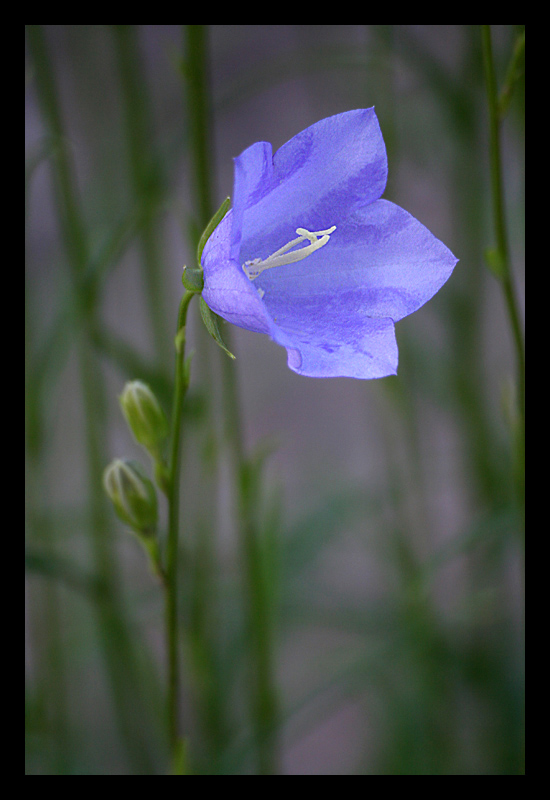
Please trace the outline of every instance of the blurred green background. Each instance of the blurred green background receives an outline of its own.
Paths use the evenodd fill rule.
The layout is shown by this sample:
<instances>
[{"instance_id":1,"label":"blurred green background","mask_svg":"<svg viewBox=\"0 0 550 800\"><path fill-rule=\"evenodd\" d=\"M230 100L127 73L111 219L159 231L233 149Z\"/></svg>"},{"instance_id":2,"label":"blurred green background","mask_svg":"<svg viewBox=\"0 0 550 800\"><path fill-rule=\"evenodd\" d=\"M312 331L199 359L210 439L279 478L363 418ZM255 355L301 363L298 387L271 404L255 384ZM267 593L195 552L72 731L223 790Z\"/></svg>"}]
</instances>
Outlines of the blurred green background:
<instances>
[{"instance_id":1,"label":"blurred green background","mask_svg":"<svg viewBox=\"0 0 550 800\"><path fill-rule=\"evenodd\" d=\"M375 106L388 151L389 177L385 197L411 212L461 259L449 281L425 307L398 324L399 375L376 381L307 379L288 370L285 351L260 334L223 328L237 361L231 362L202 329L196 305L190 306L189 347L195 353L185 410L181 524L182 726L186 736L187 771L197 774L373 775L378 774L523 774L523 465L516 455L518 418L516 357L502 285L486 266L485 251L495 246L490 175L488 111L480 26L153 26L27 26L26 39L26 774L170 774L164 727L165 667L162 596L136 540L115 517L102 491L101 471L115 455L146 460L124 425L117 398L128 379L146 380L169 412L173 375L173 343L184 263L192 266L197 237L225 196L232 194L233 158L256 140L270 141L275 150L298 132L324 117L355 108ZM523 305L524 243L524 125L523 26L491 26L497 83L511 89L502 128L502 167L509 246L517 296ZM270 769L255 731L249 633L256 611L245 591L231 443L236 437L251 460L251 492L265 603L259 627L267 632L278 724L269 737ZM227 413L233 399L235 390L239 415Z\"/></svg>"}]
</instances>

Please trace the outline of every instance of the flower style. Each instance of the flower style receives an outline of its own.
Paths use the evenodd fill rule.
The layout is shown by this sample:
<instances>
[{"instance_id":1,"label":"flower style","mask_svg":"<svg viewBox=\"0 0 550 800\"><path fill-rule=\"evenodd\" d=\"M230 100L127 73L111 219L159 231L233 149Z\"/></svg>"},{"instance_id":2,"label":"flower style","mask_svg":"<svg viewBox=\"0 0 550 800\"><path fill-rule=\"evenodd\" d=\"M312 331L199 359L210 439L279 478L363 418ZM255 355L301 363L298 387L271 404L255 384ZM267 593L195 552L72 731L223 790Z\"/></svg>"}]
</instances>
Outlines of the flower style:
<instances>
[{"instance_id":1,"label":"flower style","mask_svg":"<svg viewBox=\"0 0 550 800\"><path fill-rule=\"evenodd\" d=\"M239 327L266 334L287 350L288 366L297 373L312 377L378 378L397 373L398 353L393 324L423 306L441 287L449 277L457 261L449 249L408 212L381 197L387 180L387 156L374 108L353 110L324 119L298 134L273 154L270 143L256 142L235 159L233 205L204 246L201 262L204 272L203 300L214 312Z\"/></svg>"}]
</instances>

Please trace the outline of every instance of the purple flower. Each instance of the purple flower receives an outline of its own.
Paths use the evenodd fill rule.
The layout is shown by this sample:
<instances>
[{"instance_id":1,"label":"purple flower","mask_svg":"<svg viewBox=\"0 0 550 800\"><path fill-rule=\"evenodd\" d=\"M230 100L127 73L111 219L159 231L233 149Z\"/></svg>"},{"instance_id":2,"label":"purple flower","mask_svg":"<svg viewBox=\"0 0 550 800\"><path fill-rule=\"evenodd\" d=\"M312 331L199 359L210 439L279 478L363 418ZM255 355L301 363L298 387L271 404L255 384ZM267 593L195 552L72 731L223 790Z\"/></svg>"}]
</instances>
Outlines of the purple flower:
<instances>
[{"instance_id":1,"label":"purple flower","mask_svg":"<svg viewBox=\"0 0 550 800\"><path fill-rule=\"evenodd\" d=\"M449 277L457 261L449 249L404 209L381 198L387 179L387 156L377 117L373 108L350 111L324 119L298 134L273 154L270 143L256 142L234 160L233 207L206 242L201 259L204 272L203 299L214 312L239 327L266 334L287 350L288 366L298 374L314 377L378 378L396 373L398 360L394 323L418 309L437 292Z\"/></svg>"}]
</instances>

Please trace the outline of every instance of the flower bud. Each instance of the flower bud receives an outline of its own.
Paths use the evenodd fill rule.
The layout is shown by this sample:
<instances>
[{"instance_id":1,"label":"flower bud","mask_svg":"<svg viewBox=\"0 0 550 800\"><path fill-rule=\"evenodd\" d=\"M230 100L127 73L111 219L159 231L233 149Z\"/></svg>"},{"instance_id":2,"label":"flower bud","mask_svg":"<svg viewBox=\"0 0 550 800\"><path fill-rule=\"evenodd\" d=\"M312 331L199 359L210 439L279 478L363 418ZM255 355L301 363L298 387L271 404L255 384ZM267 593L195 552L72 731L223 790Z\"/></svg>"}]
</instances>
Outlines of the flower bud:
<instances>
[{"instance_id":1,"label":"flower bud","mask_svg":"<svg viewBox=\"0 0 550 800\"><path fill-rule=\"evenodd\" d=\"M127 524L137 533L144 535L152 535L155 531L157 520L157 500L155 488L139 463L126 460L116 459L105 469L103 477L104 488L112 501L116 512L120 519Z\"/></svg>"},{"instance_id":2,"label":"flower bud","mask_svg":"<svg viewBox=\"0 0 550 800\"><path fill-rule=\"evenodd\" d=\"M158 456L160 446L167 436L169 429L167 418L151 389L144 383L138 380L127 383L119 399L122 410L128 424L137 442L144 446L153 456Z\"/></svg>"}]
</instances>

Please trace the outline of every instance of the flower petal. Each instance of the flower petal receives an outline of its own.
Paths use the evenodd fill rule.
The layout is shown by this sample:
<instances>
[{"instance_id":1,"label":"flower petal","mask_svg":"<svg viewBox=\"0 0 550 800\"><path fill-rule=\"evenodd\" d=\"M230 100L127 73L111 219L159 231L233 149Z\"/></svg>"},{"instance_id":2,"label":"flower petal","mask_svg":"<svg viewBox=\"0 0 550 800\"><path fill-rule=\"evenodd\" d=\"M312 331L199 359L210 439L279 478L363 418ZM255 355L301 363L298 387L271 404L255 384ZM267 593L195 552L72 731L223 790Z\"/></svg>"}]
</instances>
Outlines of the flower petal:
<instances>
[{"instance_id":1,"label":"flower petal","mask_svg":"<svg viewBox=\"0 0 550 800\"><path fill-rule=\"evenodd\" d=\"M273 318L281 315L283 305L288 305L290 298L294 302L307 304L312 296L329 304L337 299L342 314L391 319L395 322L417 310L437 292L449 277L457 261L449 249L418 221L402 208L386 200L379 200L339 220L328 244L300 262L265 271L255 282L265 293L264 302Z\"/></svg>"},{"instance_id":2,"label":"flower petal","mask_svg":"<svg viewBox=\"0 0 550 800\"><path fill-rule=\"evenodd\" d=\"M311 377L349 377L363 379L374 379L396 374L398 362L398 351L393 322L389 319L374 319L364 318L360 321L339 316L336 306L331 309L316 308L323 315L317 317L315 325L308 328L305 324L292 335L285 326L278 328L283 334L280 342L276 332L274 339L287 348L289 367L299 374Z\"/></svg>"},{"instance_id":3,"label":"flower petal","mask_svg":"<svg viewBox=\"0 0 550 800\"><path fill-rule=\"evenodd\" d=\"M358 207L374 202L384 192L387 176L387 160L385 146L375 112L373 108L350 111L321 120L295 136L274 154L272 174L261 162L256 149L265 142L249 148L235 160L234 207L240 209L246 204L246 212L234 218L236 227L242 221L242 244L238 258L241 264L247 260L259 257L264 258L293 238L297 227L305 227L312 231L327 229ZM262 175L263 185L250 192L250 187ZM241 173L254 175L254 180L242 180ZM247 201L242 200L241 190L248 191ZM232 249L232 254L237 258L236 250Z\"/></svg>"},{"instance_id":4,"label":"flower petal","mask_svg":"<svg viewBox=\"0 0 550 800\"><path fill-rule=\"evenodd\" d=\"M396 373L398 356L392 319L369 319L361 307L357 307L356 298L331 293L329 297L324 293L314 294L304 297L300 285L296 284L290 294L270 297L272 301L267 305L260 299L255 282L250 281L236 262L229 257L232 223L230 211L209 239L203 251L203 263L206 277L203 297L211 309L228 321L242 328L270 335L273 340L287 349L289 367L299 374L315 377L336 377L377 378Z\"/></svg>"},{"instance_id":5,"label":"flower petal","mask_svg":"<svg viewBox=\"0 0 550 800\"><path fill-rule=\"evenodd\" d=\"M295 236L295 229L305 224L316 230L316 220L325 220L336 215L346 215L354 205L368 203L380 196L385 187L387 172L385 147L374 109L359 109L334 116L316 123L300 133L279 149L273 159L271 145L265 142L255 143L234 160L234 182L233 207L206 243L202 257L205 279L204 300L215 312L234 324L253 331L270 333L271 325L258 293L259 285L252 285L242 271L242 264L248 259L269 255Z\"/></svg>"},{"instance_id":6,"label":"flower petal","mask_svg":"<svg viewBox=\"0 0 550 800\"><path fill-rule=\"evenodd\" d=\"M244 259L240 261L240 254L244 216L249 207L257 203L271 192L273 171L272 148L268 142L258 142L248 148L238 157L234 159L234 180L231 255L239 264L244 263Z\"/></svg>"},{"instance_id":7,"label":"flower petal","mask_svg":"<svg viewBox=\"0 0 550 800\"><path fill-rule=\"evenodd\" d=\"M230 210L209 238L204 248L201 260L205 276L205 283L202 295L208 306L216 313L234 325L259 333L271 334L271 321L255 287L245 275L240 265L231 258L231 235L233 223L233 210Z\"/></svg>"}]
</instances>

